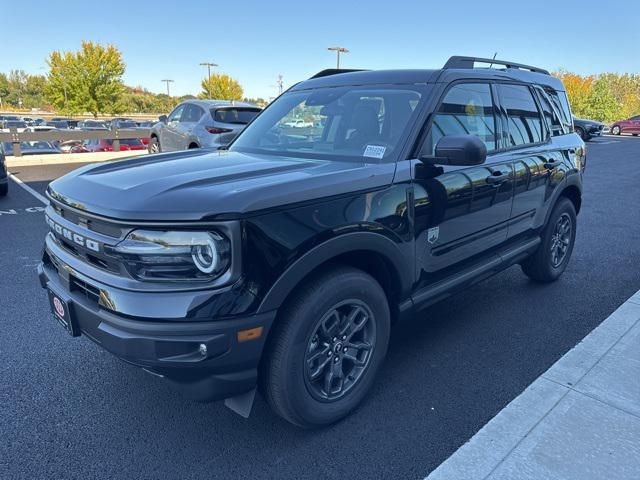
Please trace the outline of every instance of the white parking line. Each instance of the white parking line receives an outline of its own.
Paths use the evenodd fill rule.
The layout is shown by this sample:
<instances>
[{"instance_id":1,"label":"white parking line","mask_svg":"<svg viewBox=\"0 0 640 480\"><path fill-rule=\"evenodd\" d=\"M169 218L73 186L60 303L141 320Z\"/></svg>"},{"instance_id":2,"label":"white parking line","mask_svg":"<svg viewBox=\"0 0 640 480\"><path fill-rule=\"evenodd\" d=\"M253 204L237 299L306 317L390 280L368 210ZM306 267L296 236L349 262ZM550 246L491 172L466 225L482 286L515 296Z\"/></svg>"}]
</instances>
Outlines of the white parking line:
<instances>
[{"instance_id":1,"label":"white parking line","mask_svg":"<svg viewBox=\"0 0 640 480\"><path fill-rule=\"evenodd\" d=\"M48 199L27 185L23 182L16 176L9 172L8 171L8 176L29 193L45 205L49 205Z\"/></svg>"}]
</instances>

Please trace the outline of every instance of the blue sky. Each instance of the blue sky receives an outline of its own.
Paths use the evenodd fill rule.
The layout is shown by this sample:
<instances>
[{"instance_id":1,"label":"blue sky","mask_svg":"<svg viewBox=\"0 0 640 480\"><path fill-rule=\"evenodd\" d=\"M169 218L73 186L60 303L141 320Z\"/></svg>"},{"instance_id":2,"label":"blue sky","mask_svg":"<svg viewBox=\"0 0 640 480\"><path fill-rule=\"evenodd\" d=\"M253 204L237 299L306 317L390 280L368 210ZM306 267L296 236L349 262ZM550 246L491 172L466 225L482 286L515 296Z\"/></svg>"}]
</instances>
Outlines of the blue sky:
<instances>
[{"instance_id":1,"label":"blue sky","mask_svg":"<svg viewBox=\"0 0 640 480\"><path fill-rule=\"evenodd\" d=\"M83 39L114 44L122 51L127 67L124 79L128 85L140 85L156 92L166 91L161 79L172 78L171 94L198 93L205 69L197 64L204 61L212 61L221 65L215 70L230 74L242 83L246 96L275 96L277 74L283 74L285 87L335 65L335 55L325 49L337 43L350 49L341 62L344 68L432 68L441 66L451 54L490 56L497 51L498 57L553 69L562 68L582 74L609 72L640 72L640 0L609 2L586 0L537 0L530 2L515 0L363 1L357 2L325 0L317 2L279 0L268 2L230 1L151 1L139 0L99 2L84 1L8 1L2 7L2 24L0 44L0 72L21 69L34 74L47 72L45 60L50 50L75 50Z\"/></svg>"}]
</instances>

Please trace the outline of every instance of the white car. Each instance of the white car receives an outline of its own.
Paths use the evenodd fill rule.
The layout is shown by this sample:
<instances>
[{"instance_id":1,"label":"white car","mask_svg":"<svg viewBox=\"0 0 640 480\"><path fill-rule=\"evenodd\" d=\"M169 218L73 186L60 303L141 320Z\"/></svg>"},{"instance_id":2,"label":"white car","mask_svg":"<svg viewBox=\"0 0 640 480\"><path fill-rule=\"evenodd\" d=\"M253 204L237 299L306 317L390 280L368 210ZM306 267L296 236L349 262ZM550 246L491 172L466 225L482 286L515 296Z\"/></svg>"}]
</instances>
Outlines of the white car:
<instances>
[{"instance_id":1,"label":"white car","mask_svg":"<svg viewBox=\"0 0 640 480\"><path fill-rule=\"evenodd\" d=\"M308 128L313 127L313 122L306 121L302 119L295 119L297 120L290 121L285 123L284 125L289 127L296 128Z\"/></svg>"}]
</instances>

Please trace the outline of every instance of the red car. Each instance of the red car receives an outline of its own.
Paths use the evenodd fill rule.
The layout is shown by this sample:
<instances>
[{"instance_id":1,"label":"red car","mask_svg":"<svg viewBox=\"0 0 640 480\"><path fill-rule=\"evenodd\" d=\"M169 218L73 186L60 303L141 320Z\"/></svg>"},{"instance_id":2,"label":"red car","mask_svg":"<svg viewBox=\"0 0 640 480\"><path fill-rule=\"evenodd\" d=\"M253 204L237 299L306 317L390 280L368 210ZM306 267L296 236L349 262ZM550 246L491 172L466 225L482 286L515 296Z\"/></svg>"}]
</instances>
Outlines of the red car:
<instances>
[{"instance_id":1,"label":"red car","mask_svg":"<svg viewBox=\"0 0 640 480\"><path fill-rule=\"evenodd\" d=\"M114 151L113 146L113 140L109 139L93 139L85 142L84 147L91 152L107 152ZM137 150L145 150L146 148L140 139L120 139L120 151Z\"/></svg>"},{"instance_id":2,"label":"red car","mask_svg":"<svg viewBox=\"0 0 640 480\"><path fill-rule=\"evenodd\" d=\"M640 134L640 115L637 115L625 120L615 122L611 127L611 133L615 135L619 135L623 133L628 133L632 134L636 136Z\"/></svg>"}]
</instances>

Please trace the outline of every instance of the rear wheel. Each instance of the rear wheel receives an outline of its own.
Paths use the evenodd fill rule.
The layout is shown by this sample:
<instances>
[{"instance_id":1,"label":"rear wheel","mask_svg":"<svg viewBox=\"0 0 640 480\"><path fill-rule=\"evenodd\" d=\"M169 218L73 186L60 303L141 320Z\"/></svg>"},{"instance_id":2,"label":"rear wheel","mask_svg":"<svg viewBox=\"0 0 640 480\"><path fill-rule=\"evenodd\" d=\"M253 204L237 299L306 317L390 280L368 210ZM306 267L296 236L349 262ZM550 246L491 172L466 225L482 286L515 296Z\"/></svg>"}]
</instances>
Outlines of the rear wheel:
<instances>
[{"instance_id":1,"label":"rear wheel","mask_svg":"<svg viewBox=\"0 0 640 480\"><path fill-rule=\"evenodd\" d=\"M148 148L148 152L151 153L160 153L161 151L160 143L157 137L153 136L149 138Z\"/></svg>"},{"instance_id":2,"label":"rear wheel","mask_svg":"<svg viewBox=\"0 0 640 480\"><path fill-rule=\"evenodd\" d=\"M542 234L542 242L538 250L521 265L525 274L536 281L549 282L556 280L565 270L571 256L575 240L576 230L576 214L574 204L568 199L562 196L553 209L547 224Z\"/></svg>"},{"instance_id":3,"label":"rear wheel","mask_svg":"<svg viewBox=\"0 0 640 480\"><path fill-rule=\"evenodd\" d=\"M580 127L575 127L575 131L580 137L583 141L587 141L589 138L584 129Z\"/></svg>"},{"instance_id":4,"label":"rear wheel","mask_svg":"<svg viewBox=\"0 0 640 480\"><path fill-rule=\"evenodd\" d=\"M0 185L0 197L3 197L7 195L8 193L8 183L3 183L5 184Z\"/></svg>"},{"instance_id":5,"label":"rear wheel","mask_svg":"<svg viewBox=\"0 0 640 480\"><path fill-rule=\"evenodd\" d=\"M617 126L612 127L611 132L614 135L620 135L621 131L621 130L620 126L615 125Z\"/></svg>"},{"instance_id":6,"label":"rear wheel","mask_svg":"<svg viewBox=\"0 0 640 480\"><path fill-rule=\"evenodd\" d=\"M275 412L291 423L308 428L331 424L349 414L363 399L372 385L386 353L389 339L390 323L389 309L385 293L376 280L364 272L350 267L337 266L313 277L288 302L272 331L261 369L260 386L267 400Z\"/></svg>"}]
</instances>

